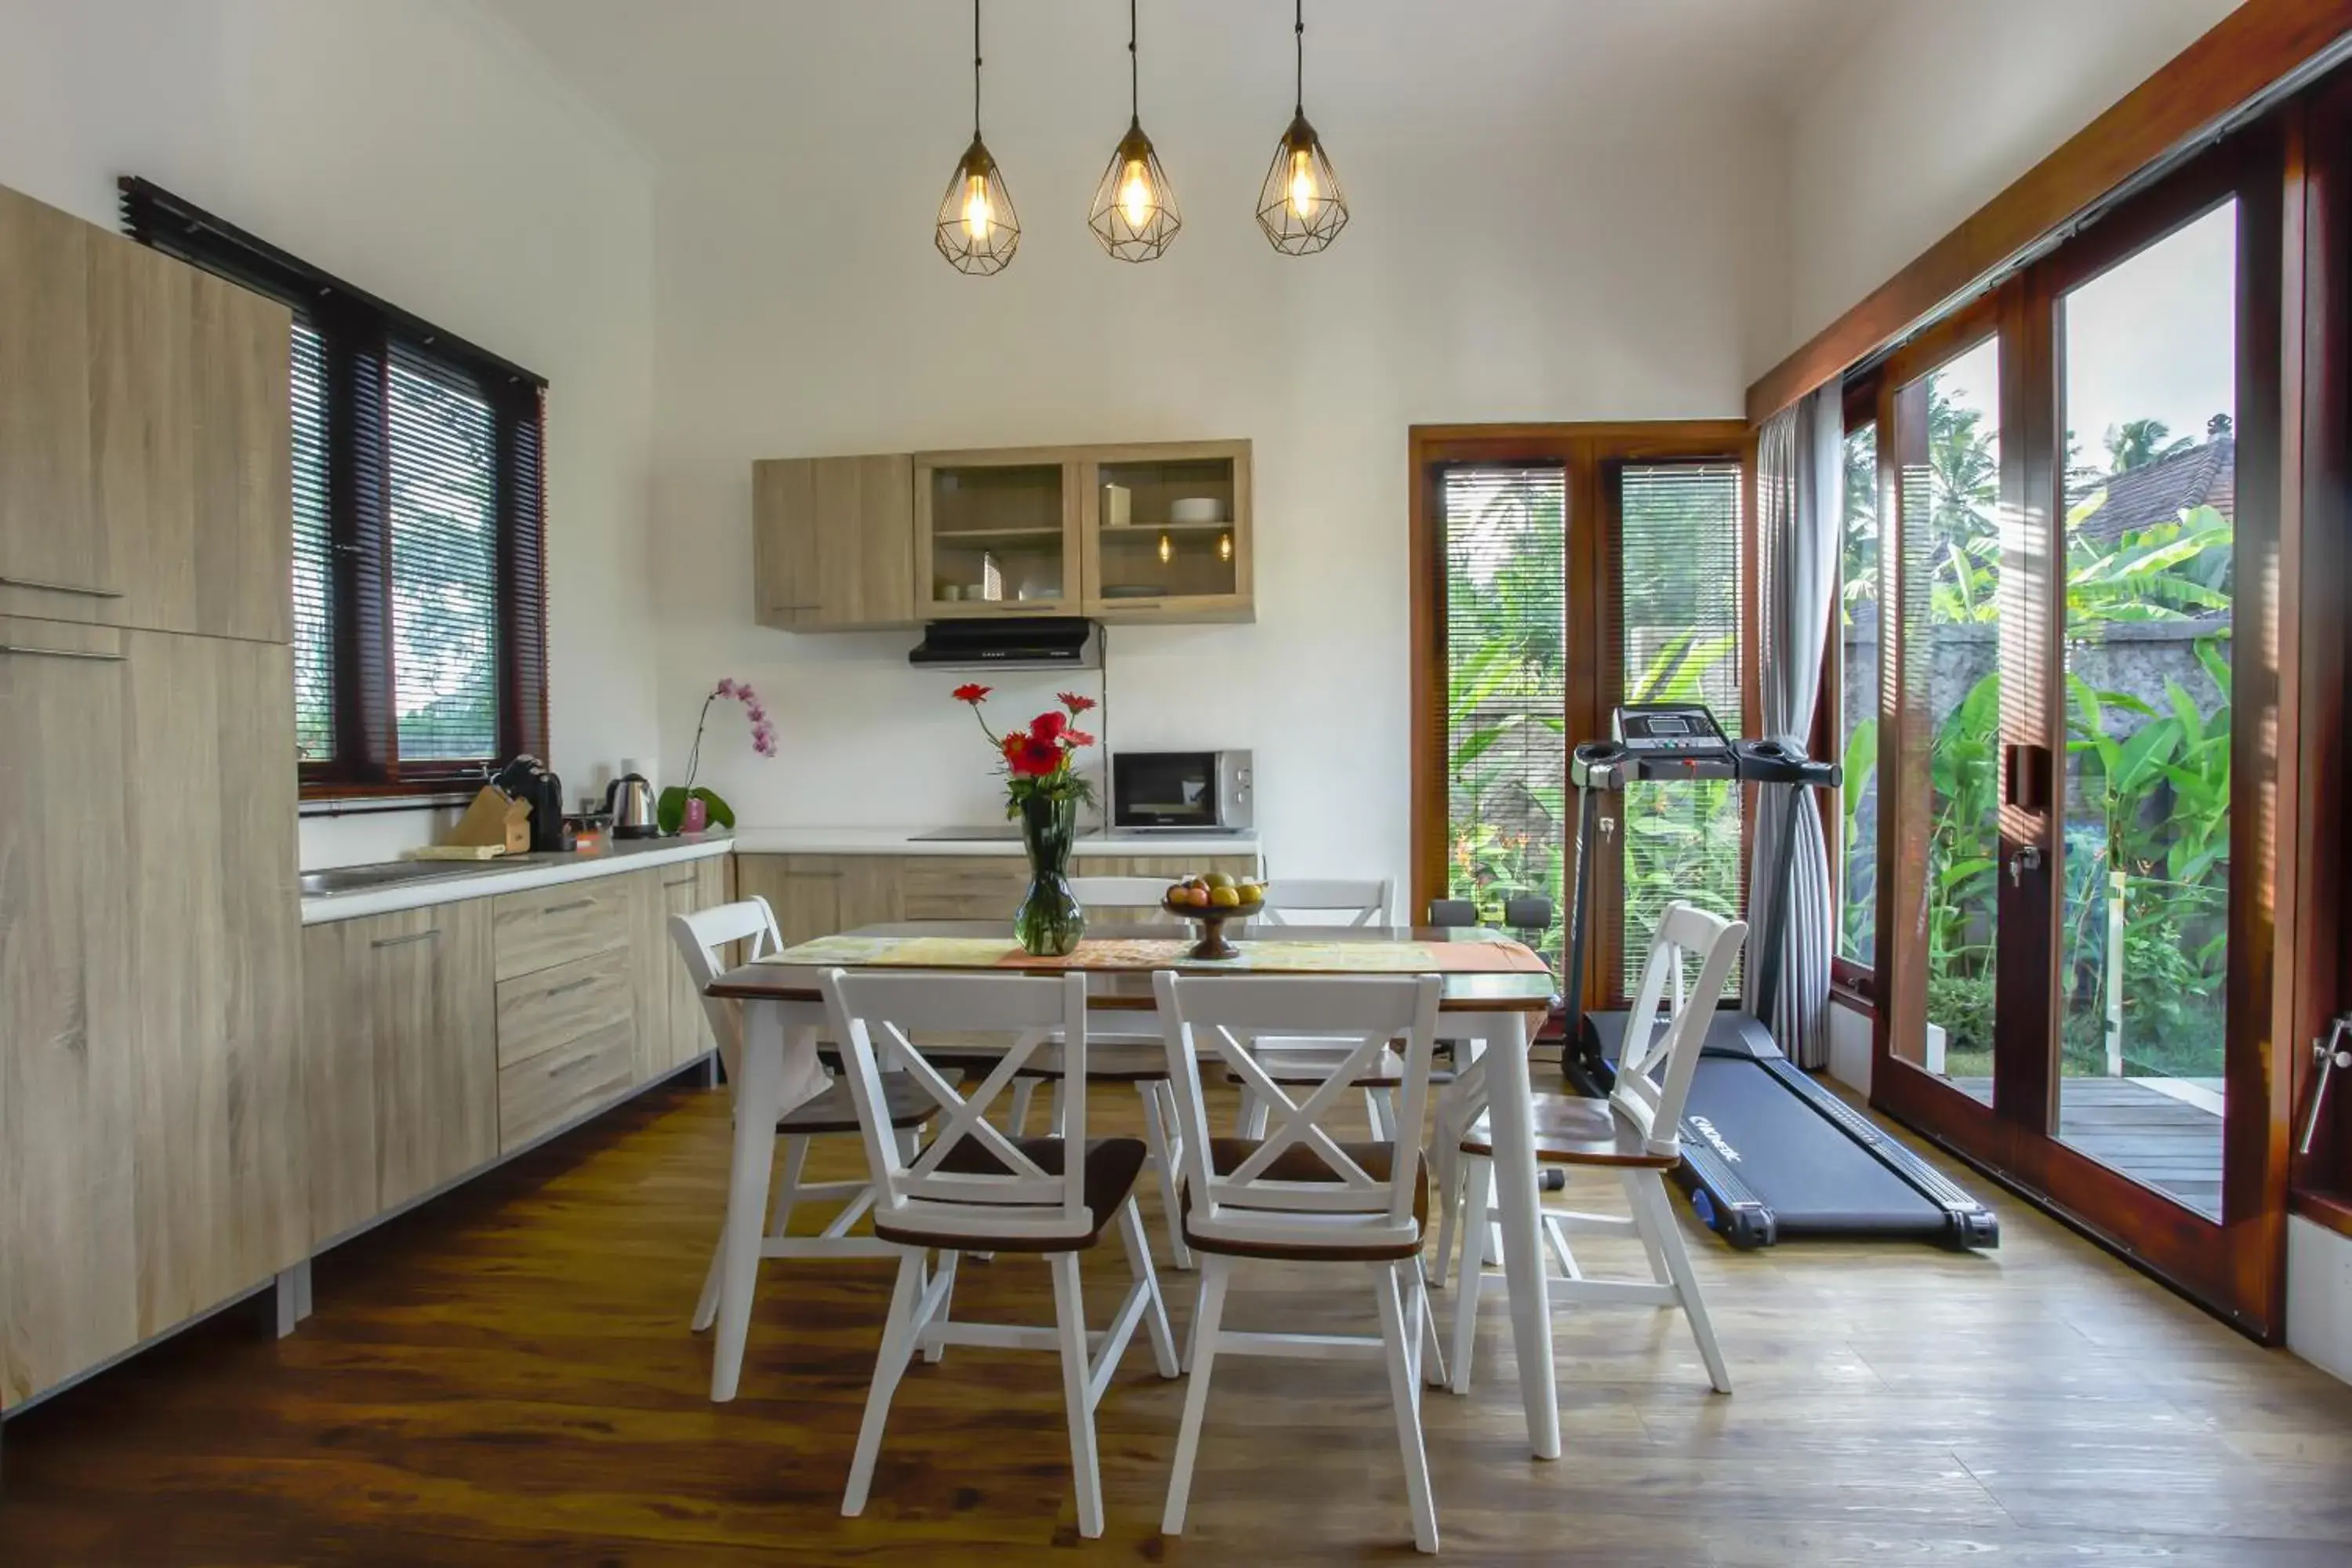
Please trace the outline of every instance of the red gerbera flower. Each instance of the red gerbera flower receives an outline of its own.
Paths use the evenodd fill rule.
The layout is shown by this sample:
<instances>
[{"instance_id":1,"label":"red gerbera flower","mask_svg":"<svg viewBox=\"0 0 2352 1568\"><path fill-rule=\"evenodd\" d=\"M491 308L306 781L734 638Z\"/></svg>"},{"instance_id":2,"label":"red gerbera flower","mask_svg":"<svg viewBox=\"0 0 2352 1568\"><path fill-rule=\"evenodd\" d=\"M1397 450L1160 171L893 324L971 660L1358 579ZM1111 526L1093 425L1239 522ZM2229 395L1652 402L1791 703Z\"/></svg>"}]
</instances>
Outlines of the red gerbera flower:
<instances>
[{"instance_id":1,"label":"red gerbera flower","mask_svg":"<svg viewBox=\"0 0 2352 1568\"><path fill-rule=\"evenodd\" d=\"M1058 699L1075 718L1093 709L1097 705L1095 700L1076 693L1065 691L1056 694Z\"/></svg>"},{"instance_id":2,"label":"red gerbera flower","mask_svg":"<svg viewBox=\"0 0 2352 1568\"><path fill-rule=\"evenodd\" d=\"M1090 733L1072 728L1065 731L1062 738L1065 743L1073 749L1090 746L1096 743L1096 738Z\"/></svg>"},{"instance_id":3,"label":"red gerbera flower","mask_svg":"<svg viewBox=\"0 0 2352 1568\"><path fill-rule=\"evenodd\" d=\"M975 683L967 683L955 689L951 694L953 700L976 706L985 700L992 689L987 686Z\"/></svg>"},{"instance_id":4,"label":"red gerbera flower","mask_svg":"<svg viewBox=\"0 0 2352 1568\"><path fill-rule=\"evenodd\" d=\"M1049 711L1037 715L1030 726L1030 733L1038 742L1050 743L1057 740L1067 726L1067 721L1060 712Z\"/></svg>"}]
</instances>

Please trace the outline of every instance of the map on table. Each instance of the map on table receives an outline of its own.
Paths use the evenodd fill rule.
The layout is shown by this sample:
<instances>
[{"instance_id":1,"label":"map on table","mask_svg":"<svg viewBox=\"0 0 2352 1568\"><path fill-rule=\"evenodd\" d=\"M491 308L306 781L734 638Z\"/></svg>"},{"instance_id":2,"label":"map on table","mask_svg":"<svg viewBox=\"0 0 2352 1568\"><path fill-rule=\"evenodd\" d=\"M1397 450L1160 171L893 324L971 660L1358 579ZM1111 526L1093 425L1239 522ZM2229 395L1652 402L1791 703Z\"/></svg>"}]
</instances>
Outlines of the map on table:
<instances>
[{"instance_id":1,"label":"map on table","mask_svg":"<svg viewBox=\"0 0 2352 1568\"><path fill-rule=\"evenodd\" d=\"M1066 957L1033 957L1009 938L951 936L877 936L835 935L817 939L761 959L761 963L809 967L859 966L947 970L1003 969L1053 972L1185 970L1308 973L1549 973L1543 960L1522 944L1509 941L1423 942L1388 940L1269 940L1235 942L1238 957L1214 961L1192 958L1190 939L1086 939Z\"/></svg>"}]
</instances>

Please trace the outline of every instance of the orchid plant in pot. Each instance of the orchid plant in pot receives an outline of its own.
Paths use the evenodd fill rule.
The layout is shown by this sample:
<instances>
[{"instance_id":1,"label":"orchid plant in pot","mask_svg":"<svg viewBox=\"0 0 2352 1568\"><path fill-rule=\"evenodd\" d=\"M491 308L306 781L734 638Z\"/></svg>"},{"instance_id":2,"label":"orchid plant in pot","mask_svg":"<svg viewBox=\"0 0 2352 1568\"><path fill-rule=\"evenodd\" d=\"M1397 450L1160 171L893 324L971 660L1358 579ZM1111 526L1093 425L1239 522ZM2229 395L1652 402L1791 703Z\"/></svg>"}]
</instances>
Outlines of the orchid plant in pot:
<instances>
[{"instance_id":1,"label":"orchid plant in pot","mask_svg":"<svg viewBox=\"0 0 2352 1568\"><path fill-rule=\"evenodd\" d=\"M954 700L968 704L999 756L1007 784L1006 817L1020 821L1032 881L1013 923L1022 948L1034 956L1062 956L1075 949L1085 931L1085 917L1068 880L1068 864L1075 839L1077 807L1092 799L1090 782L1075 769L1076 752L1096 743L1093 736L1075 727L1075 721L1096 706L1093 700L1070 691L1056 694L1064 710L1047 710L1021 729L997 735L980 710L992 688L970 683L954 689Z\"/></svg>"},{"instance_id":2,"label":"orchid plant in pot","mask_svg":"<svg viewBox=\"0 0 2352 1568\"><path fill-rule=\"evenodd\" d=\"M730 805L714 791L696 784L701 745L713 704L726 698L744 704L755 755L772 758L776 753L775 732L761 702L750 684L723 677L705 698L690 754L685 784L667 787L656 797L656 824L664 835L704 832L712 822L731 829L737 821Z\"/></svg>"}]
</instances>

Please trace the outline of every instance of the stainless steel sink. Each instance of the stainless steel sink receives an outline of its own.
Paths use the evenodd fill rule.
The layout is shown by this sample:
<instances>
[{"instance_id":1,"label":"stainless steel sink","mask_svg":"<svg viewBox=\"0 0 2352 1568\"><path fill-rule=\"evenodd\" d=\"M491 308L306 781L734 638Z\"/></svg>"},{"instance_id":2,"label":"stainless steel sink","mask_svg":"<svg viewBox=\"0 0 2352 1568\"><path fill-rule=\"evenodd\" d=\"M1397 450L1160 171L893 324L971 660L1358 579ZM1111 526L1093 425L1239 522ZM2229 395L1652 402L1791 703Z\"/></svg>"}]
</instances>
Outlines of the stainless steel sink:
<instances>
[{"instance_id":1,"label":"stainless steel sink","mask_svg":"<svg viewBox=\"0 0 2352 1568\"><path fill-rule=\"evenodd\" d=\"M299 879L299 890L303 897L320 897L439 879L458 879L512 868L510 864L496 859L488 861L404 861L356 866L302 873Z\"/></svg>"}]
</instances>

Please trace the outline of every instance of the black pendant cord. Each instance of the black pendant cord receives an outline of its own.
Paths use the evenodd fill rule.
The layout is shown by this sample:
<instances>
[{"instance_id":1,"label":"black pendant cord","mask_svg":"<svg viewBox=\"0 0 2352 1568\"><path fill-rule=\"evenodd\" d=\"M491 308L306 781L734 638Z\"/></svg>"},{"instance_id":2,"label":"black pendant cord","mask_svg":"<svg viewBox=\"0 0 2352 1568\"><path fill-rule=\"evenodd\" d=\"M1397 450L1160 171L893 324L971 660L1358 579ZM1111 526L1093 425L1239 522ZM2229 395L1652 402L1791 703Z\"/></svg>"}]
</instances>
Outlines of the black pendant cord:
<instances>
[{"instance_id":1,"label":"black pendant cord","mask_svg":"<svg viewBox=\"0 0 2352 1568\"><path fill-rule=\"evenodd\" d=\"M981 77L982 62L981 42L981 0L974 0L974 129L975 142L981 139Z\"/></svg>"},{"instance_id":2,"label":"black pendant cord","mask_svg":"<svg viewBox=\"0 0 2352 1568\"><path fill-rule=\"evenodd\" d=\"M1296 0L1295 19L1295 38L1297 49L1297 69L1295 115L1303 118L1303 0Z\"/></svg>"},{"instance_id":3,"label":"black pendant cord","mask_svg":"<svg viewBox=\"0 0 2352 1568\"><path fill-rule=\"evenodd\" d=\"M1130 73L1131 121L1139 125L1139 76L1137 58L1137 0L1130 0L1130 38L1129 42Z\"/></svg>"}]
</instances>

